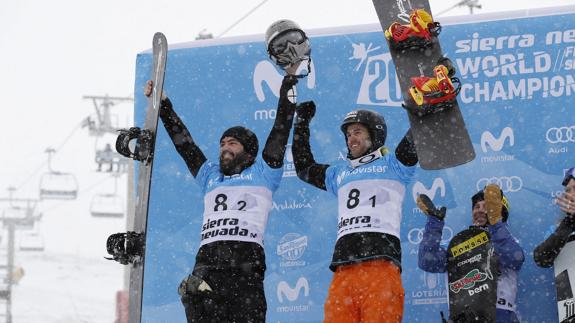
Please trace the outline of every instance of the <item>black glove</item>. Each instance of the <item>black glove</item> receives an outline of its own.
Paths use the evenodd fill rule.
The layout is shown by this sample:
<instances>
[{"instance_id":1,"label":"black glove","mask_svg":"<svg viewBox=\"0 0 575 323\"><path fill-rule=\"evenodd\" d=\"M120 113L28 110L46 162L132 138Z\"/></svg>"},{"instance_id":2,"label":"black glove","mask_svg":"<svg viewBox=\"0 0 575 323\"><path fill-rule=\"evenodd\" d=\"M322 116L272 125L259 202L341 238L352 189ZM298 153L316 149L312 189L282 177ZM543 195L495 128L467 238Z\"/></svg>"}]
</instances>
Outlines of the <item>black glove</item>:
<instances>
[{"instance_id":1,"label":"black glove","mask_svg":"<svg viewBox=\"0 0 575 323\"><path fill-rule=\"evenodd\" d=\"M314 102L312 101L306 101L296 106L297 122L309 122L314 116L316 111L316 107Z\"/></svg>"},{"instance_id":2,"label":"black glove","mask_svg":"<svg viewBox=\"0 0 575 323\"><path fill-rule=\"evenodd\" d=\"M428 196L424 194L419 194L417 200L417 204L418 206L426 215L435 217L441 221L443 221L445 217L446 213L446 207L442 207L439 209L436 208L434 204Z\"/></svg>"},{"instance_id":3,"label":"black glove","mask_svg":"<svg viewBox=\"0 0 575 323\"><path fill-rule=\"evenodd\" d=\"M573 231L575 231L575 214L567 213L565 217L563 218L562 222Z\"/></svg>"},{"instance_id":4,"label":"black glove","mask_svg":"<svg viewBox=\"0 0 575 323\"><path fill-rule=\"evenodd\" d=\"M287 95L287 93L292 87L298 83L298 79L296 76L287 74L289 75L285 75L280 88L280 97L283 96Z\"/></svg>"},{"instance_id":5,"label":"black glove","mask_svg":"<svg viewBox=\"0 0 575 323\"><path fill-rule=\"evenodd\" d=\"M211 292L213 291L209 285L202 279L191 274L181 282L178 288L178 294L183 297L185 294L192 295L196 294L200 292Z\"/></svg>"}]
</instances>

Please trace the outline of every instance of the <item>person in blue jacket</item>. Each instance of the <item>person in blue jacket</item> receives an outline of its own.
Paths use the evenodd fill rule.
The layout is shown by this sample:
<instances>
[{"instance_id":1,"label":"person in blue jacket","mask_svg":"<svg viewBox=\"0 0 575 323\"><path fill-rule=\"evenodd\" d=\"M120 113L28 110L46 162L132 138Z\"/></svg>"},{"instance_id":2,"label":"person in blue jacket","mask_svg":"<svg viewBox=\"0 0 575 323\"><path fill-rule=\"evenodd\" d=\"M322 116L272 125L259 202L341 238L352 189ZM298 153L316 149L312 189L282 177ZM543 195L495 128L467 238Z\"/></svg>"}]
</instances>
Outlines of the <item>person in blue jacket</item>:
<instances>
[{"instance_id":1,"label":"person in blue jacket","mask_svg":"<svg viewBox=\"0 0 575 323\"><path fill-rule=\"evenodd\" d=\"M489 232L495 251L498 256L500 272L497 283L496 323L512 323L519 322L516 312L517 306L516 301L518 274L525 259L524 252L518 241L512 234L507 223L509 212L509 204L502 191L496 186L501 195L500 200L501 212L489 212L485 199L487 188L476 193L472 198L472 225L483 228ZM423 239L419 246L418 261L418 267L427 272L438 273L446 272L448 264L448 251L440 245L446 210L443 206L440 210L434 208L422 209L429 217L423 235Z\"/></svg>"}]
</instances>

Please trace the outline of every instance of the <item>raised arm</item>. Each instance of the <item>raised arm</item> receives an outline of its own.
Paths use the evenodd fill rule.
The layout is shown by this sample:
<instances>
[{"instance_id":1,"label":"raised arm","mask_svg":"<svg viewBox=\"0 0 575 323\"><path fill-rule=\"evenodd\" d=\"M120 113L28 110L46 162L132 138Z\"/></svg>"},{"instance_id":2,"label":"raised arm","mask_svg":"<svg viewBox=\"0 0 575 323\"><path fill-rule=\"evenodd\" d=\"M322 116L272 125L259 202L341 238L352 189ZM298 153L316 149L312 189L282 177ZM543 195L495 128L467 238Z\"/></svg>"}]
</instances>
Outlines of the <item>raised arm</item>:
<instances>
[{"instance_id":1,"label":"raised arm","mask_svg":"<svg viewBox=\"0 0 575 323\"><path fill-rule=\"evenodd\" d=\"M409 129L401 141L396 148L395 153L397 158L403 165L408 166L413 166L417 164L418 158L416 150L415 145L412 138L411 129Z\"/></svg>"},{"instance_id":2,"label":"raised arm","mask_svg":"<svg viewBox=\"0 0 575 323\"><path fill-rule=\"evenodd\" d=\"M494 248L499 256L500 267L505 268L510 268L516 270L520 270L525 259L523 250L516 239L512 236L506 223L501 221L501 222L489 226L489 229Z\"/></svg>"},{"instance_id":3,"label":"raised arm","mask_svg":"<svg viewBox=\"0 0 575 323\"><path fill-rule=\"evenodd\" d=\"M160 117L164 126L177 150L184 160L188 168L194 177L196 177L201 166L206 161L206 157L200 149L194 142L188 130L174 110L171 101L162 92L162 97L160 111ZM144 88L144 96L149 97L152 92L153 81L148 80Z\"/></svg>"},{"instance_id":4,"label":"raised arm","mask_svg":"<svg viewBox=\"0 0 575 323\"><path fill-rule=\"evenodd\" d=\"M266 142L262 155L263 160L272 168L278 168L282 167L287 143L291 129L296 106L295 102L290 101L289 95L290 91L297 83L297 79L295 76L287 74L284 78L280 90L280 94L276 116L274 123Z\"/></svg>"},{"instance_id":5,"label":"raised arm","mask_svg":"<svg viewBox=\"0 0 575 323\"><path fill-rule=\"evenodd\" d=\"M533 253L533 257L536 264L541 267L547 268L552 266L556 258L568 240L571 233L575 231L575 214L570 214L565 217L555 231L544 241L535 248Z\"/></svg>"},{"instance_id":6,"label":"raised arm","mask_svg":"<svg viewBox=\"0 0 575 323\"><path fill-rule=\"evenodd\" d=\"M312 154L309 142L310 133L309 124L315 113L315 104L312 100L298 105L296 121L294 128L294 132L292 148L293 157L296 170L298 177L302 180L323 190L327 190L325 184L326 170L330 165L316 163Z\"/></svg>"},{"instance_id":7,"label":"raised arm","mask_svg":"<svg viewBox=\"0 0 575 323\"><path fill-rule=\"evenodd\" d=\"M176 149L185 162L188 168L194 177L196 177L200 168L207 159L199 147L194 142L188 130L179 117L173 109L172 104L168 97L164 97L161 102L160 117L166 130L168 133Z\"/></svg>"},{"instance_id":8,"label":"raised arm","mask_svg":"<svg viewBox=\"0 0 575 323\"><path fill-rule=\"evenodd\" d=\"M428 220L424 230L422 240L419 246L418 257L418 264L419 268L427 272L440 273L447 271L447 251L442 247L440 245L444 224L444 220L446 213L446 208L444 207L437 209L429 197L424 194L418 195L417 203L418 207L427 215Z\"/></svg>"}]
</instances>

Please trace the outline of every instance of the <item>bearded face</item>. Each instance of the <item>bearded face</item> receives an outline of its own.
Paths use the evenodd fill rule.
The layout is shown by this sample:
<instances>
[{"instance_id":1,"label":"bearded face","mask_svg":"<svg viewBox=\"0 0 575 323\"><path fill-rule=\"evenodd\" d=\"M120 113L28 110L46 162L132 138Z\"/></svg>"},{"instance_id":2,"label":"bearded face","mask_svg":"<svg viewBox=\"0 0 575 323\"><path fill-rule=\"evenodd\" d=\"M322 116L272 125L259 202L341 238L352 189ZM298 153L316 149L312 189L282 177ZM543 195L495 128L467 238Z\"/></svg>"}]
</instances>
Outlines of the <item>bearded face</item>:
<instances>
[{"instance_id":1,"label":"bearded face","mask_svg":"<svg viewBox=\"0 0 575 323\"><path fill-rule=\"evenodd\" d=\"M220 155L219 160L220 170L224 175L229 176L233 175L238 174L246 168L253 163L253 157L249 154L245 152L243 146L236 138L230 137L224 137L220 143Z\"/></svg>"}]
</instances>

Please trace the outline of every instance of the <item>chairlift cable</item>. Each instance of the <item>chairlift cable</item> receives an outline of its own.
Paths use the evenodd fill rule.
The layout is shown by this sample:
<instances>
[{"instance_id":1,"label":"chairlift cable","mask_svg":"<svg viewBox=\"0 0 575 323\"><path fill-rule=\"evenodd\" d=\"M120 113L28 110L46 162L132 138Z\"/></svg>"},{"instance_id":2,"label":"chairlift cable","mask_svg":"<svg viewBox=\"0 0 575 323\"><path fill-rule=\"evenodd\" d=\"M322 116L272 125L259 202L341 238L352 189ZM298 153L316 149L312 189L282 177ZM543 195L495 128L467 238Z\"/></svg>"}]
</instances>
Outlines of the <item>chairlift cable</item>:
<instances>
[{"instance_id":1,"label":"chairlift cable","mask_svg":"<svg viewBox=\"0 0 575 323\"><path fill-rule=\"evenodd\" d=\"M34 178L40 170L44 168L46 164L47 164L50 157L49 158L40 163L34 171L30 173L30 175L22 182L18 185L16 185L16 190L19 190L25 186L28 182ZM71 138L81 125L81 121L80 123L76 125L63 141L58 147L53 154L54 155L60 151L69 140Z\"/></svg>"},{"instance_id":2,"label":"chairlift cable","mask_svg":"<svg viewBox=\"0 0 575 323\"><path fill-rule=\"evenodd\" d=\"M261 2L249 11L243 16L226 29L215 38L220 38L244 20L254 12L258 9L264 4L270 0L264 0Z\"/></svg>"}]
</instances>

